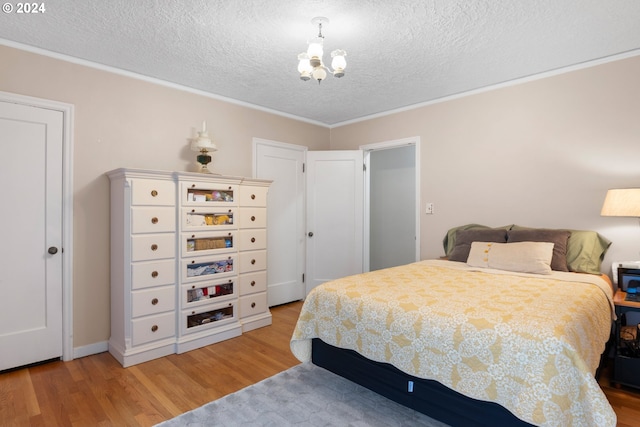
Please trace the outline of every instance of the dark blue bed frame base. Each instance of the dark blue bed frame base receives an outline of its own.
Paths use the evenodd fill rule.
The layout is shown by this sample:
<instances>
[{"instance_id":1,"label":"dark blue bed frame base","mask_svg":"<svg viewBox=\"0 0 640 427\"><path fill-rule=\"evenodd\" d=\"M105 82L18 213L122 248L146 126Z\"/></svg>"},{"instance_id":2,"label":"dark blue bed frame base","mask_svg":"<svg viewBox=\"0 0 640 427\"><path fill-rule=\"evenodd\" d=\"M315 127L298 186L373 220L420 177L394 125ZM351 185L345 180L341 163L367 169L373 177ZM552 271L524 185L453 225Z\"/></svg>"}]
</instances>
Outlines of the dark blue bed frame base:
<instances>
[{"instance_id":1,"label":"dark blue bed frame base","mask_svg":"<svg viewBox=\"0 0 640 427\"><path fill-rule=\"evenodd\" d=\"M444 386L438 382L414 377L403 372L389 364L372 361L351 350L340 349L325 343L319 339L312 339L312 363L326 369L378 393L394 401L455 427L514 427L533 426L516 417L503 407L495 403L476 400L465 396ZM409 392L409 381L413 382L413 391Z\"/></svg>"}]
</instances>

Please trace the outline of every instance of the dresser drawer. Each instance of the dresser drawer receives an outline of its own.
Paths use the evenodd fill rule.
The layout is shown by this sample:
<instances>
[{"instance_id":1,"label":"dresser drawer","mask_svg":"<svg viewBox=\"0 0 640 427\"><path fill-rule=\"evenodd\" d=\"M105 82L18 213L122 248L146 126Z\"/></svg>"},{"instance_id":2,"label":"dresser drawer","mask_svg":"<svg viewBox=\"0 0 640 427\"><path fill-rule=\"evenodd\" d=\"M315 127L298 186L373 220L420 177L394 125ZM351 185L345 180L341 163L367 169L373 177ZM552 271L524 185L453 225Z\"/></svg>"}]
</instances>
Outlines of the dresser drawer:
<instances>
[{"instance_id":1,"label":"dresser drawer","mask_svg":"<svg viewBox=\"0 0 640 427\"><path fill-rule=\"evenodd\" d=\"M174 258L176 251L176 238L175 233L163 233L165 234L137 235L132 237L132 253L131 255L132 261L137 261L161 259L166 258Z\"/></svg>"},{"instance_id":2,"label":"dresser drawer","mask_svg":"<svg viewBox=\"0 0 640 427\"><path fill-rule=\"evenodd\" d=\"M176 200L176 189L174 181L164 180L156 180L134 179L131 181L132 205L140 205L175 206Z\"/></svg>"},{"instance_id":3,"label":"dresser drawer","mask_svg":"<svg viewBox=\"0 0 640 427\"><path fill-rule=\"evenodd\" d=\"M244 296L240 298L239 306L240 312L240 318L244 318L255 315L265 313L267 310L267 297L266 293L260 293L254 294L248 296Z\"/></svg>"},{"instance_id":4,"label":"dresser drawer","mask_svg":"<svg viewBox=\"0 0 640 427\"><path fill-rule=\"evenodd\" d=\"M239 202L240 206L267 207L267 199L268 187L260 187L240 186L240 198Z\"/></svg>"},{"instance_id":5,"label":"dresser drawer","mask_svg":"<svg viewBox=\"0 0 640 427\"><path fill-rule=\"evenodd\" d=\"M176 329L175 312L169 312L158 315L150 316L132 320L132 342L133 346L137 346L143 344L153 341L169 338L175 336Z\"/></svg>"},{"instance_id":6,"label":"dresser drawer","mask_svg":"<svg viewBox=\"0 0 640 427\"><path fill-rule=\"evenodd\" d=\"M244 274L240 275L239 279L240 291L241 296L248 295L254 293L261 292L265 292L267 289L267 271L260 271L258 272Z\"/></svg>"},{"instance_id":7,"label":"dresser drawer","mask_svg":"<svg viewBox=\"0 0 640 427\"><path fill-rule=\"evenodd\" d=\"M266 250L261 250L259 251L243 252L239 254L239 274L262 270L266 270Z\"/></svg>"},{"instance_id":8,"label":"dresser drawer","mask_svg":"<svg viewBox=\"0 0 640 427\"><path fill-rule=\"evenodd\" d=\"M140 262L132 264L132 289L140 289L150 287L165 285L174 284L176 280L176 265L174 259L168 259L163 261L151 262Z\"/></svg>"},{"instance_id":9,"label":"dresser drawer","mask_svg":"<svg viewBox=\"0 0 640 427\"><path fill-rule=\"evenodd\" d=\"M135 291L132 292L132 317L139 317L174 310L176 306L175 301L175 286L164 286L166 287L148 289Z\"/></svg>"},{"instance_id":10,"label":"dresser drawer","mask_svg":"<svg viewBox=\"0 0 640 427\"><path fill-rule=\"evenodd\" d=\"M266 208L240 208L240 220L239 225L241 229L252 228L265 228L267 223L267 212Z\"/></svg>"},{"instance_id":11,"label":"dresser drawer","mask_svg":"<svg viewBox=\"0 0 640 427\"><path fill-rule=\"evenodd\" d=\"M131 225L132 233L155 233L176 231L176 213L174 208L170 207L133 207L131 214Z\"/></svg>"},{"instance_id":12,"label":"dresser drawer","mask_svg":"<svg viewBox=\"0 0 640 427\"><path fill-rule=\"evenodd\" d=\"M206 205L237 205L238 189L238 184L233 184L206 182L181 182L181 205L199 204Z\"/></svg>"},{"instance_id":13,"label":"dresser drawer","mask_svg":"<svg viewBox=\"0 0 640 427\"><path fill-rule=\"evenodd\" d=\"M266 245L267 235L266 229L262 228L263 229L255 229L241 230L239 233L239 239L238 249L242 251L264 249L266 249Z\"/></svg>"}]
</instances>

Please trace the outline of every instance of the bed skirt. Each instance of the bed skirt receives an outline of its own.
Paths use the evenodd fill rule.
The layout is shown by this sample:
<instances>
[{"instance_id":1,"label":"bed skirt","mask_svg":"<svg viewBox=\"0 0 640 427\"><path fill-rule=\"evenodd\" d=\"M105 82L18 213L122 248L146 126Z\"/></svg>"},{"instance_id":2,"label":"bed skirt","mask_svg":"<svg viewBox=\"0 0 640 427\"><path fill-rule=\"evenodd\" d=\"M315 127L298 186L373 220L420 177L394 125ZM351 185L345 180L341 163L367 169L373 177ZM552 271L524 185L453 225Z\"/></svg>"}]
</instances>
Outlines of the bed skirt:
<instances>
[{"instance_id":1,"label":"bed skirt","mask_svg":"<svg viewBox=\"0 0 640 427\"><path fill-rule=\"evenodd\" d=\"M351 350L340 349L315 338L312 342L312 362L317 365L378 393L394 401L455 427L493 427L497 426L520 427L532 425L517 418L510 412L498 404L469 398L435 381L418 378L405 373L389 364L372 361Z\"/></svg>"}]
</instances>

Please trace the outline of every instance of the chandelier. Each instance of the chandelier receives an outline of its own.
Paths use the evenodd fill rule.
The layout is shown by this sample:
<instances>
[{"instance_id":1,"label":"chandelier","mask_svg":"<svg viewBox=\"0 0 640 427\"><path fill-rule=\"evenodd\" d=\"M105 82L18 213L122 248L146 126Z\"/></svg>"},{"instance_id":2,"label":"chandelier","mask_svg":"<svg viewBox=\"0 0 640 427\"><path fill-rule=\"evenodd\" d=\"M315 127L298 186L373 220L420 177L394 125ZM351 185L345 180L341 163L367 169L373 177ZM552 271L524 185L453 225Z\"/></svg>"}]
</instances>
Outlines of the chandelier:
<instances>
[{"instance_id":1,"label":"chandelier","mask_svg":"<svg viewBox=\"0 0 640 427\"><path fill-rule=\"evenodd\" d=\"M309 41L307 51L299 54L298 57L299 62L298 67L300 74L300 79L307 82L312 77L320 83L327 76L327 72L338 78L343 77L346 66L346 51L338 49L331 52L332 61L331 65L333 71L325 66L322 59L323 55L323 47L324 37L322 34L322 26L329 23L328 19L324 17L316 17L311 20L311 23L318 26L318 36Z\"/></svg>"}]
</instances>

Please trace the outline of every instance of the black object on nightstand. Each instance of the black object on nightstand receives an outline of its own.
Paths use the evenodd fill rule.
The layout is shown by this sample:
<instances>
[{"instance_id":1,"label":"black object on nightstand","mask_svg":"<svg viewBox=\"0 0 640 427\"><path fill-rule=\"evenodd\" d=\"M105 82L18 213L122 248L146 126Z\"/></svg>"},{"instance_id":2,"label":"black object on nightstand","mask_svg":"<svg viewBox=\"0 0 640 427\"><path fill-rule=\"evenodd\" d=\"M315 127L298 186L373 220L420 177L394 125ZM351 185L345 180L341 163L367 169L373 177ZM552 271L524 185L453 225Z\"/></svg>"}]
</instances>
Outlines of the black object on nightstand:
<instances>
[{"instance_id":1,"label":"black object on nightstand","mask_svg":"<svg viewBox=\"0 0 640 427\"><path fill-rule=\"evenodd\" d=\"M640 313L640 302L634 302L626 299L626 292L618 290L614 296L614 304L617 317L615 331L615 342L614 365L612 382L617 386L622 385L638 388L640 388L640 332L637 325L626 325L626 314L632 312L636 312Z\"/></svg>"}]
</instances>

